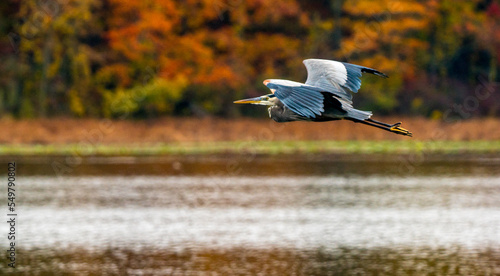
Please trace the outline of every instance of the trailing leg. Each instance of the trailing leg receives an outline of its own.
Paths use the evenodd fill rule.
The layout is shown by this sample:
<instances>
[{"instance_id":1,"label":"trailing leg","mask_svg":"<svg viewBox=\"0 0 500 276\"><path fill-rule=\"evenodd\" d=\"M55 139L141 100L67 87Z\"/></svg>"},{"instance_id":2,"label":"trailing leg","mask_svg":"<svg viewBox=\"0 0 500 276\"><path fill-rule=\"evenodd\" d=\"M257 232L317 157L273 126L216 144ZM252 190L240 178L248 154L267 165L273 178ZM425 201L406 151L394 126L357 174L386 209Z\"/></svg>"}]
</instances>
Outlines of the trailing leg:
<instances>
[{"instance_id":1,"label":"trailing leg","mask_svg":"<svg viewBox=\"0 0 500 276\"><path fill-rule=\"evenodd\" d=\"M357 123L360 123L374 127L375 127L394 133L401 135L408 136L412 137L412 133L409 131L405 129L400 127L401 123L399 122L395 124L392 125L373 120L372 119L360 120L351 118L347 118Z\"/></svg>"},{"instance_id":2,"label":"trailing leg","mask_svg":"<svg viewBox=\"0 0 500 276\"><path fill-rule=\"evenodd\" d=\"M402 123L401 122L397 122L397 123L391 125L391 124L384 123L379 121L374 120L370 118L366 119L366 121L374 123L385 126L390 127L397 127L401 126Z\"/></svg>"}]
</instances>

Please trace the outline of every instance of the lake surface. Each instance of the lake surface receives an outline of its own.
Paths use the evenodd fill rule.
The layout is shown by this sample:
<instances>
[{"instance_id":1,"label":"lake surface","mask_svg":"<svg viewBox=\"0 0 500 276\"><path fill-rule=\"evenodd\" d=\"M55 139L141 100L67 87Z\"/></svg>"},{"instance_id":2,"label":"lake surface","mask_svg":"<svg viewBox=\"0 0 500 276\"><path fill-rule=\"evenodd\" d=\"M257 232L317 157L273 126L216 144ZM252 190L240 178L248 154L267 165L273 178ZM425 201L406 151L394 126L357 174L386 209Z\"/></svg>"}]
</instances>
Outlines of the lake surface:
<instances>
[{"instance_id":1,"label":"lake surface","mask_svg":"<svg viewBox=\"0 0 500 276\"><path fill-rule=\"evenodd\" d=\"M268 156L97 157L70 162L64 157L18 158L18 236L18 272L33 273L50 272L96 274L103 272L115 274L178 275L208 273L251 275L256 274L350 275L371 274L432 274L441 275L500 274L500 159L494 156L458 157L437 156L411 157L316 156L307 155L298 157ZM7 271L6 262L2 259L0 268ZM8 230L5 223L0 226L3 234ZM3 195L0 202L3 207L6 201ZM6 237L0 248L6 248Z\"/></svg>"}]
</instances>

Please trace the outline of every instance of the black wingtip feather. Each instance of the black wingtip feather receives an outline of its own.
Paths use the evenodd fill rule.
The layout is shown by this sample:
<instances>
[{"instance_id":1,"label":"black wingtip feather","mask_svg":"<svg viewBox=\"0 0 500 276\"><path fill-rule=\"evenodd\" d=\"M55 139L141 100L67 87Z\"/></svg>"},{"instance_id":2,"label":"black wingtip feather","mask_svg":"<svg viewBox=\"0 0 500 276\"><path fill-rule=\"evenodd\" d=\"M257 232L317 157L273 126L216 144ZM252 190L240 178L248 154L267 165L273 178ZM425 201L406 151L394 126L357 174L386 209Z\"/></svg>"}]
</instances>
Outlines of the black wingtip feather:
<instances>
[{"instance_id":1,"label":"black wingtip feather","mask_svg":"<svg viewBox=\"0 0 500 276\"><path fill-rule=\"evenodd\" d=\"M369 68L363 68L362 67L361 72L366 73L370 73L384 78L388 78L389 77L385 74L376 70Z\"/></svg>"}]
</instances>

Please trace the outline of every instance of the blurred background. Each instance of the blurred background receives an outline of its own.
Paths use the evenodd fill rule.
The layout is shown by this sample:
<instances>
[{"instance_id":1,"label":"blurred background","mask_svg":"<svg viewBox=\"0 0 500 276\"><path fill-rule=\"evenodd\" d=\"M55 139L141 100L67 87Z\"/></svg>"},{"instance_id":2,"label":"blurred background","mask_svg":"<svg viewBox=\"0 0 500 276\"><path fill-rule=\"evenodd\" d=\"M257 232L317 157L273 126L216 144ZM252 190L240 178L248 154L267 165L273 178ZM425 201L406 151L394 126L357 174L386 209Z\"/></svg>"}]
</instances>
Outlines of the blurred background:
<instances>
[{"instance_id":1,"label":"blurred background","mask_svg":"<svg viewBox=\"0 0 500 276\"><path fill-rule=\"evenodd\" d=\"M463 106L465 99L490 90L477 92L478 85L491 87L498 80L497 73L500 62L500 3L490 0L456 1L398 1L394 0L316 1L282 0L275 1L243 0L157 1L30 0L26 1L4 1L0 6L0 55L2 62L0 66L0 115L18 118L34 118L56 116L113 118L125 115L130 118L152 118L165 115L200 116L211 115L230 117L239 115L262 116L267 115L256 108L242 108L231 104L234 99L267 93L261 81L268 78L280 78L304 81L307 73L301 62L307 58L321 58L345 61L379 69L391 77L386 80L365 77L363 88L355 100L360 108L384 115L396 114L441 119L445 110L456 104ZM499 116L499 93L491 93L487 99L465 102L467 116Z\"/></svg>"},{"instance_id":2,"label":"blurred background","mask_svg":"<svg viewBox=\"0 0 500 276\"><path fill-rule=\"evenodd\" d=\"M15 201L18 215L16 269L8 267L8 223L0 226L0 274L43 275L500 275L500 102L498 70L500 66L500 1L491 0L346 0L252 0L11 0L0 2L0 162L16 162ZM308 58L332 59L375 68L389 75L388 80L364 75L362 89L353 97L356 108L373 111L375 119L394 123L399 121L415 135L413 139L350 122L309 123L299 122L280 124L271 121L264 107L234 105L232 101L269 93L262 80L272 78L305 81L306 71L301 60ZM0 206L8 206L7 193L0 192ZM7 183L7 170L0 169L0 183Z\"/></svg>"}]
</instances>

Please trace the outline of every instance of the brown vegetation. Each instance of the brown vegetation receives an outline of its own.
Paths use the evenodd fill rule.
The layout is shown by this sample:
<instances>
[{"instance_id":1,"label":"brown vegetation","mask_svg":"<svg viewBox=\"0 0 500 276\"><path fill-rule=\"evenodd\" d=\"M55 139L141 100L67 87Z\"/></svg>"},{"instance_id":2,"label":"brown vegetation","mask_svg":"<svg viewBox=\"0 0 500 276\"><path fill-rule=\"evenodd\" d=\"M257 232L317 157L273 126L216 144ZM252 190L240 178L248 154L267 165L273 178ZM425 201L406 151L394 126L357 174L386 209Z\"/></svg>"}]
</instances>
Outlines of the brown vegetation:
<instances>
[{"instance_id":1,"label":"brown vegetation","mask_svg":"<svg viewBox=\"0 0 500 276\"><path fill-rule=\"evenodd\" d=\"M113 249L98 251L77 248L69 250L40 249L22 250L23 257L16 269L21 270L24 274L45 275L61 274L66 275L95 275L110 274L127 275L132 271L137 274L156 275L263 275L351 275L353 270L362 275L392 275L423 274L442 275L457 274L464 271L473 275L494 275L500 263L497 249L485 248L472 252L460 247L450 248L377 248L373 249L341 248L334 250L317 249L303 250L283 248L264 249L244 248L216 249L188 249L180 251L170 250L141 250ZM0 261L0 268L8 272L13 271Z\"/></svg>"},{"instance_id":2,"label":"brown vegetation","mask_svg":"<svg viewBox=\"0 0 500 276\"><path fill-rule=\"evenodd\" d=\"M421 140L500 140L500 119L477 119L447 123L420 118L375 118L392 123L401 120L404 127L412 131L415 137L410 138L397 135L377 129L348 121L317 123L296 122L280 124L268 119L235 119L231 120L215 118L207 118L203 119L166 117L159 119L140 121L128 121L89 119L71 119L67 118L24 120L12 120L6 119L0 120L0 127L2 131L0 138L0 143L7 144L41 144L89 142L103 144L129 144L187 142L231 141L248 140L404 140L408 139Z\"/></svg>"}]
</instances>

